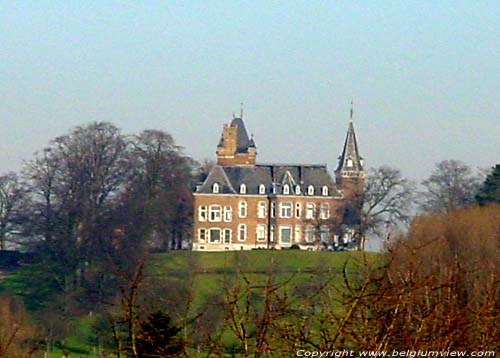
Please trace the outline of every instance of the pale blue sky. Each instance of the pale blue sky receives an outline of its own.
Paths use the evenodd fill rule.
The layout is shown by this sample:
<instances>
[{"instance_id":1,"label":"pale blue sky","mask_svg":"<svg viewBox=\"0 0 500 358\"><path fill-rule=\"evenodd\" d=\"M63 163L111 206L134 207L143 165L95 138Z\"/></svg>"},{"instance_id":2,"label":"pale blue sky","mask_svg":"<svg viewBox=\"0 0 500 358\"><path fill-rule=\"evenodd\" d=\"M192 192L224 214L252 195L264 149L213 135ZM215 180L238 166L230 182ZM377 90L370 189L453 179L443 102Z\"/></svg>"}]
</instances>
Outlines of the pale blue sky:
<instances>
[{"instance_id":1,"label":"pale blue sky","mask_svg":"<svg viewBox=\"0 0 500 358\"><path fill-rule=\"evenodd\" d=\"M350 99L354 99L355 125L362 154L369 166L387 164L398 167L409 177L422 178L428 175L434 163L444 159L460 159L473 166L489 167L500 161L500 7L497 1L301 1L201 1L185 2L163 1L0 1L0 172L19 169L23 160L29 159L51 139L77 125L92 121L110 121L130 134L152 127L170 132L194 159L213 158L223 123L229 121L241 102L245 103L245 121L249 131L255 134L259 161L267 162L327 163L332 170L342 146L348 120Z\"/></svg>"}]
</instances>

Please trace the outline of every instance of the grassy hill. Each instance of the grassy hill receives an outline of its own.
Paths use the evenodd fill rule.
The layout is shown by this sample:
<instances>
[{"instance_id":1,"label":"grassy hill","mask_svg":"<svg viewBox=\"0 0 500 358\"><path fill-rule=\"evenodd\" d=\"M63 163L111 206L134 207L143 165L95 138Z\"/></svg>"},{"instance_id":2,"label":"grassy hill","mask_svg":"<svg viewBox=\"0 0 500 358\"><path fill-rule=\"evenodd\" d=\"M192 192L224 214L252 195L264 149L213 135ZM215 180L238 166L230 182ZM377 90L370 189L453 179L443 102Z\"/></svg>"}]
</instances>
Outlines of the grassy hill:
<instances>
[{"instance_id":1,"label":"grassy hill","mask_svg":"<svg viewBox=\"0 0 500 358\"><path fill-rule=\"evenodd\" d=\"M161 253L152 255L147 266L147 275L160 285L165 287L165 295L169 297L164 302L172 302L173 306L184 299L183 294L186 282L192 282L191 290L194 294L191 309L196 310L215 294L220 293L224 281L244 276L256 283L265 279L271 272L275 277L276 281L286 281L291 283L292 287L313 283L321 278L329 277L336 281L342 281L342 272L345 266L350 275L358 273L365 261L374 261L379 256L373 253L351 252L311 252L290 250L284 251L255 250L236 252L177 252ZM44 306L43 297L50 296L37 294L37 290L29 280L30 272L33 267L28 265L13 271L0 282L0 290L7 289L24 298L28 308L32 309ZM75 317L75 330L66 341L80 357L84 357L86 352L90 355L92 348L88 343L92 341L89 317ZM42 285L41 289L48 289Z\"/></svg>"}]
</instances>

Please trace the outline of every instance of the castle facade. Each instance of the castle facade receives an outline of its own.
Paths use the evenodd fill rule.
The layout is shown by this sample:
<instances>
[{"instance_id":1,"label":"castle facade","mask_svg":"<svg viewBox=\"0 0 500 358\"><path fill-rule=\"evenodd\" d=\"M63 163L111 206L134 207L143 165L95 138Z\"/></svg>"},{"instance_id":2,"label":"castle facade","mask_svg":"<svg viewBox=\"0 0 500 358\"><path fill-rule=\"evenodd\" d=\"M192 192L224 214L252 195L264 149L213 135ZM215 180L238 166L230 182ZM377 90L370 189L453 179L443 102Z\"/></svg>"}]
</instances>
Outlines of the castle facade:
<instances>
[{"instance_id":1,"label":"castle facade","mask_svg":"<svg viewBox=\"0 0 500 358\"><path fill-rule=\"evenodd\" d=\"M194 229L193 250L200 251L248 250L253 249L284 249L292 247L308 250L342 249L356 246L354 229L342 222L343 214L341 209L348 199L363 189L365 176L362 159L359 153L351 112L351 116L343 149L335 173L335 181L329 173L326 165L308 164L260 164L256 162L257 152L254 140L249 137L242 118L233 118L231 122L225 125L216 152L218 160L204 181L198 185L194 193Z\"/></svg>"}]
</instances>

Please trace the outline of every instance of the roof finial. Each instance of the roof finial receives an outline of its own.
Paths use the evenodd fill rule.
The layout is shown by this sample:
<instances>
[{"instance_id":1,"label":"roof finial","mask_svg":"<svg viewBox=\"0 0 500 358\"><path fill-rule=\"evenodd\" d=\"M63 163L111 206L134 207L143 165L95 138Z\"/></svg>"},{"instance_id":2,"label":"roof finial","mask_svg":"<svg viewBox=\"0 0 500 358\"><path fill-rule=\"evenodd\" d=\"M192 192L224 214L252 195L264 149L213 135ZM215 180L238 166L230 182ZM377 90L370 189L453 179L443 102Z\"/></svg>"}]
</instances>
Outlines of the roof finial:
<instances>
[{"instance_id":1,"label":"roof finial","mask_svg":"<svg viewBox=\"0 0 500 358\"><path fill-rule=\"evenodd\" d=\"M353 120L353 101L351 98L351 102L350 115L350 122L354 121Z\"/></svg>"},{"instance_id":2,"label":"roof finial","mask_svg":"<svg viewBox=\"0 0 500 358\"><path fill-rule=\"evenodd\" d=\"M237 118L236 117L235 112L233 112L232 115L233 119Z\"/></svg>"},{"instance_id":3,"label":"roof finial","mask_svg":"<svg viewBox=\"0 0 500 358\"><path fill-rule=\"evenodd\" d=\"M240 104L240 117L242 120L243 116L243 108L244 104L242 101Z\"/></svg>"}]
</instances>

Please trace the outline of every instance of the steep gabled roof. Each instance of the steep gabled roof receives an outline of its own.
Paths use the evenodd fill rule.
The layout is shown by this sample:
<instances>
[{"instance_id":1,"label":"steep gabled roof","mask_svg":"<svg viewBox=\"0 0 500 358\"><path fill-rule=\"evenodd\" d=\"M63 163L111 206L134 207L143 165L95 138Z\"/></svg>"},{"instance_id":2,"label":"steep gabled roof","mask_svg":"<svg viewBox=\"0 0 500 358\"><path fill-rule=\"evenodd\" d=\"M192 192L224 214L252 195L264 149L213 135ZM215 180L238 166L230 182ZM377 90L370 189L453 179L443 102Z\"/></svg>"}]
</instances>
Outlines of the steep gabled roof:
<instances>
[{"instance_id":1,"label":"steep gabled roof","mask_svg":"<svg viewBox=\"0 0 500 358\"><path fill-rule=\"evenodd\" d=\"M349 123L346 137L342 153L339 159L338 166L335 172L346 171L363 171L362 157L360 156L359 152L355 133L352 118Z\"/></svg>"}]
</instances>

